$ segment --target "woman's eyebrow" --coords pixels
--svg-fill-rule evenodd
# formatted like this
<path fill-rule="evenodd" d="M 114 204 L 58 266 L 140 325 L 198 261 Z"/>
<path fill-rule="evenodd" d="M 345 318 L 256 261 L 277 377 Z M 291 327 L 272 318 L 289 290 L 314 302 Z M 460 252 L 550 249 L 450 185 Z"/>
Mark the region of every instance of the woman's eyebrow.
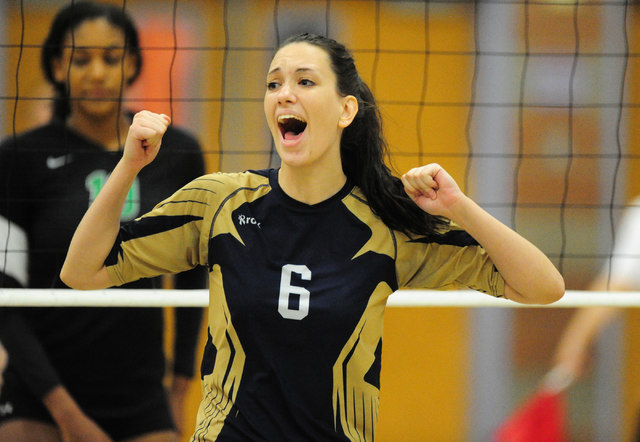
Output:
<path fill-rule="evenodd" d="M 87 51 L 95 49 L 112 51 L 113 50 L 122 50 L 126 49 L 121 44 L 105 45 L 84 45 L 71 44 L 62 46 L 66 49 L 72 49 L 76 51 Z"/>
<path fill-rule="evenodd" d="M 295 70 L 295 73 L 306 72 L 312 72 L 316 71 L 312 68 L 308 67 L 300 67 Z M 282 70 L 278 67 L 277 67 L 269 71 L 267 75 L 271 75 L 276 73 L 277 72 L 281 71 Z"/>

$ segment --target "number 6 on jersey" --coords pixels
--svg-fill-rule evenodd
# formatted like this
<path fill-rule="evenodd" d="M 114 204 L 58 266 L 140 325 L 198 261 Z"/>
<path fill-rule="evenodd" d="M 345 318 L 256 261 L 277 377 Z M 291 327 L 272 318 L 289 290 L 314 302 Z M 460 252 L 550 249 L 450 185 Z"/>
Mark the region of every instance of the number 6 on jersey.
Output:
<path fill-rule="evenodd" d="M 291 284 L 291 279 L 292 273 L 298 273 L 302 280 L 311 280 L 311 272 L 306 265 L 285 264 L 282 269 L 280 287 L 278 311 L 284 319 L 291 319 L 300 320 L 306 317 L 309 311 L 310 292 L 303 287 L 295 286 Z M 289 303 L 290 294 L 299 295 L 298 309 L 290 308 Z"/>

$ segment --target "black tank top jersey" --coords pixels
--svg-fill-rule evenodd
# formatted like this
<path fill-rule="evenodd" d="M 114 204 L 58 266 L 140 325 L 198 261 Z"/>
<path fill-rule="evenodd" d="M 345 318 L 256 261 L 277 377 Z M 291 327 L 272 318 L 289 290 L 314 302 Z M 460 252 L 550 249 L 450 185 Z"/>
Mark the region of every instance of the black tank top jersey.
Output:
<path fill-rule="evenodd" d="M 373 440 L 378 411 L 384 309 L 389 295 L 401 286 L 441 289 L 468 287 L 502 297 L 505 283 L 482 248 L 468 234 L 453 228 L 435 240 L 413 239 L 386 227 L 371 211 L 360 190 L 347 182 L 341 191 L 321 204 L 307 205 L 290 198 L 279 188 L 276 169 L 235 174 L 210 174 L 193 181 L 141 219 L 123 227 L 106 265 L 115 284 L 162 272 L 180 271 L 197 264 L 208 266 L 210 290 L 209 333 L 201 368 L 203 396 L 193 440 Z"/>
<path fill-rule="evenodd" d="M 54 120 L 48 124 L 15 137 L 6 138 L 0 147 L 0 178 L 2 185 L 0 196 L 0 224 L 5 227 L 4 234 L 0 231 L 0 252 L 6 259 L 0 261 L 0 287 L 63 288 L 59 273 L 74 231 L 91 202 L 120 158 L 120 152 L 109 152 Z M 132 385 L 161 382 L 164 373 L 163 312 L 162 308 L 118 308 L 48 307 L 44 308 L 24 308 L 19 311 L 39 340 L 62 382 L 84 408 L 111 411 L 114 403 L 126 403 L 128 397 L 133 408 L 147 398 L 130 398 L 135 394 Z M 177 188 L 204 173 L 204 163 L 199 145 L 193 137 L 181 130 L 169 128 L 163 140 L 162 148 L 155 161 L 141 172 L 135 183 L 122 215 L 123 221 L 128 221 L 148 211 Z M 42 373 L 27 381 L 35 395 L 42 395 L 56 383 L 55 373 Z M 205 288 L 207 279 L 196 271 L 182 275 L 182 282 L 176 282 L 178 288 Z M 187 352 L 175 363 L 187 372 L 193 369 L 193 353 Z M 126 286 L 144 288 L 160 287 L 158 279 L 144 279 Z M 28 267 L 15 264 L 28 243 Z M 190 329 L 185 346 L 193 348 L 197 340 L 197 333 Z M 194 309 L 186 315 L 195 319 L 197 328 L 202 309 Z"/>

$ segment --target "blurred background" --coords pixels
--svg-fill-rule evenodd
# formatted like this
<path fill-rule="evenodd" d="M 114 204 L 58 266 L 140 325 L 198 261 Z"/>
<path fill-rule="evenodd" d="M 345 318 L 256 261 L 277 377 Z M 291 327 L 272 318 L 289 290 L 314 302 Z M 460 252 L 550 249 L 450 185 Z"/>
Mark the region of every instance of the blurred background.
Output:
<path fill-rule="evenodd" d="M 567 289 L 583 290 L 610 256 L 616 221 L 629 199 L 640 192 L 640 134 L 632 129 L 640 122 L 638 75 L 640 35 L 640 6 L 628 1 L 519 1 L 227 0 L 112 0 L 130 12 L 140 31 L 144 62 L 142 74 L 126 98 L 130 110 L 147 109 L 171 115 L 174 122 L 195 134 L 204 148 L 208 172 L 259 169 L 278 165 L 262 110 L 266 70 L 277 45 L 292 33 L 303 31 L 322 33 L 342 42 L 353 51 L 361 76 L 371 87 L 381 106 L 394 167 L 399 172 L 430 162 L 440 162 L 479 204 L 536 244 L 554 261 L 566 279 Z M 488 440 L 494 428 L 533 391 L 550 366 L 553 347 L 572 309 L 505 308 L 391 308 L 386 311 L 380 414 L 377 441 Z M 585 379 L 568 391 L 567 403 L 572 440 L 629 440 L 635 428 L 639 383 L 640 313 L 632 309 L 602 336 L 596 350 L 601 356 Z M 38 68 L 41 46 L 54 12 L 69 0 L 0 0 L 0 123 L 4 138 L 49 120 L 52 93 Z M 198 380 L 193 382 L 187 428 L 192 427 L 200 397 Z"/>

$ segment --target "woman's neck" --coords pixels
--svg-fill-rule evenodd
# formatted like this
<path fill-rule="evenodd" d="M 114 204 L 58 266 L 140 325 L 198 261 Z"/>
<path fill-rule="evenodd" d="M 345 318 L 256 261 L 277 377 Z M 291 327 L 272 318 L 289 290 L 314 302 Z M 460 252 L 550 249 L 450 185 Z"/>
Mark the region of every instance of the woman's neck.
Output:
<path fill-rule="evenodd" d="M 67 125 L 74 130 L 83 136 L 103 146 L 107 151 L 119 151 L 124 144 L 130 124 L 125 113 L 121 113 L 117 120 L 115 116 L 106 118 L 102 117 L 98 118 L 91 118 L 90 116 L 70 115 L 67 120 Z"/>
<path fill-rule="evenodd" d="M 278 182 L 283 191 L 292 198 L 303 203 L 311 205 L 319 203 L 328 199 L 340 191 L 346 182 L 346 177 L 342 170 L 307 170 L 294 169 L 283 165 L 279 172 L 278 178 Z"/>

